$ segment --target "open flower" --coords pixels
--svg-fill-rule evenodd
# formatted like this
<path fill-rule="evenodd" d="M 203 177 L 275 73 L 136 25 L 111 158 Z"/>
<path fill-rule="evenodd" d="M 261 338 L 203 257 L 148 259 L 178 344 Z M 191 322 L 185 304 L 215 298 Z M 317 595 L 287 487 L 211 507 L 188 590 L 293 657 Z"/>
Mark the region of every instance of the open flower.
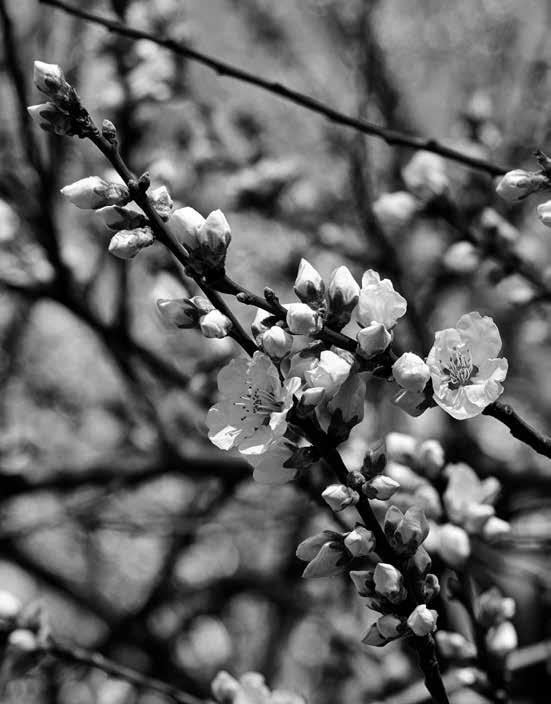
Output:
<path fill-rule="evenodd" d="M 371 322 L 381 323 L 389 330 L 393 328 L 399 318 L 405 314 L 407 307 L 407 303 L 403 296 L 394 290 L 392 282 L 388 279 L 381 279 L 378 273 L 370 269 L 363 274 L 362 283 L 358 306 L 358 319 L 362 326 L 366 328 Z"/>
<path fill-rule="evenodd" d="M 221 449 L 227 450 L 236 447 L 245 455 L 260 454 L 266 451 L 272 442 L 283 435 L 287 427 L 286 416 L 293 403 L 293 395 L 301 385 L 299 377 L 291 377 L 282 384 L 277 369 L 268 356 L 256 351 L 252 359 L 238 358 L 233 360 L 218 373 L 218 386 L 223 399 L 210 409 L 207 418 L 210 440 Z"/>
<path fill-rule="evenodd" d="M 491 318 L 472 312 L 461 317 L 456 327 L 436 332 L 434 345 L 429 353 L 427 361 L 431 374 L 434 391 L 433 397 L 437 404 L 453 417 L 460 420 L 474 417 L 478 415 L 501 395 L 503 388 L 500 383 L 505 379 L 508 367 L 507 359 L 497 357 L 501 347 L 501 338 L 497 327 Z"/>

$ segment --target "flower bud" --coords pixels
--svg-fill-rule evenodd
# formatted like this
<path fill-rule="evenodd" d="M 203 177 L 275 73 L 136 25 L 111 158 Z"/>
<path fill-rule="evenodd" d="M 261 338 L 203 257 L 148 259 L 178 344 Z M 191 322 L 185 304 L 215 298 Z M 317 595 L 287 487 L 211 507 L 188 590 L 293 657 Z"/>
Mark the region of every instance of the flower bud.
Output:
<path fill-rule="evenodd" d="M 361 422 L 364 416 L 365 396 L 366 391 L 365 382 L 358 374 L 350 374 L 344 381 L 335 395 L 328 403 L 328 409 L 333 416 L 332 421 L 345 424 L 349 429 Z"/>
<path fill-rule="evenodd" d="M 413 553 L 423 542 L 429 533 L 429 525 L 423 510 L 417 506 L 413 506 L 406 511 L 403 518 L 397 526 L 395 534 L 395 539 L 399 538 L 399 546 L 401 550 Z"/>
<path fill-rule="evenodd" d="M 451 245 L 446 251 L 443 257 L 443 263 L 447 270 L 453 273 L 463 275 L 469 274 L 475 272 L 479 267 L 481 260 L 480 252 L 474 244 L 468 241 L 459 241 Z"/>
<path fill-rule="evenodd" d="M 394 290 L 392 282 L 388 279 L 381 279 L 379 273 L 371 269 L 364 272 L 362 279 L 362 286 L 358 303 L 358 319 L 361 325 L 365 327 L 374 322 L 381 323 L 390 331 L 396 324 L 398 319 L 404 315 L 407 309 L 407 303 L 404 297 Z"/>
<path fill-rule="evenodd" d="M 538 217 L 542 223 L 548 227 L 551 227 L 551 200 L 538 205 L 536 209 Z"/>
<path fill-rule="evenodd" d="M 516 169 L 506 173 L 496 186 L 496 192 L 505 200 L 512 202 L 517 202 L 542 189 L 546 184 L 546 178 L 541 174 L 520 169 Z"/>
<path fill-rule="evenodd" d="M 482 537 L 489 542 L 505 537 L 511 532 L 511 527 L 508 522 L 495 516 L 491 516 L 484 525 L 482 529 Z"/>
<path fill-rule="evenodd" d="M 302 335 L 314 335 L 322 329 L 323 323 L 321 316 L 309 306 L 304 303 L 290 303 L 287 308 L 286 323 L 291 333 Z"/>
<path fill-rule="evenodd" d="M 317 271 L 305 258 L 301 259 L 297 276 L 294 286 L 294 290 L 298 298 L 304 303 L 318 304 L 323 301 L 323 297 L 325 292 L 325 285 L 320 275 Z"/>
<path fill-rule="evenodd" d="M 400 603 L 406 598 L 407 594 L 406 590 L 403 585 L 403 577 L 399 570 L 390 564 L 379 562 L 375 568 L 373 576 L 375 589 L 379 594 L 387 599 L 394 604 Z"/>
<path fill-rule="evenodd" d="M 445 659 L 452 660 L 469 660 L 475 658 L 477 653 L 476 646 L 459 633 L 439 629 L 435 636 L 439 651 Z"/>
<path fill-rule="evenodd" d="M 422 508 L 428 518 L 436 519 L 440 518 L 442 511 L 442 506 L 439 493 L 429 482 L 423 482 L 417 489 L 413 498 L 416 504 Z"/>
<path fill-rule="evenodd" d="M 100 215 L 109 229 L 116 231 L 121 230 L 131 230 L 136 228 L 146 226 L 147 220 L 144 215 L 140 212 L 131 208 L 117 205 L 111 205 L 97 209 L 96 214 Z"/>
<path fill-rule="evenodd" d="M 218 672 L 211 685 L 211 690 L 214 697 L 219 704 L 231 704 L 242 689 L 238 681 L 225 671 Z"/>
<path fill-rule="evenodd" d="M 442 557 L 448 565 L 455 569 L 462 567 L 468 559 L 471 553 L 471 548 L 469 536 L 461 527 L 448 523 L 440 527 L 439 531 L 440 551 Z"/>
<path fill-rule="evenodd" d="M 387 463 L 387 457 L 386 444 L 384 439 L 379 439 L 372 444 L 366 451 L 362 464 L 361 473 L 366 479 L 370 479 L 383 472 Z"/>
<path fill-rule="evenodd" d="M 167 223 L 168 227 L 174 236 L 185 246 L 190 249 L 198 248 L 198 244 L 196 232 L 199 226 L 203 224 L 205 220 L 196 210 L 190 207 L 185 207 L 176 210 L 172 213 Z"/>
<path fill-rule="evenodd" d="M 315 361 L 311 368 L 304 371 L 304 376 L 309 387 L 319 387 L 324 388 L 326 398 L 329 399 L 335 395 L 347 379 L 350 373 L 351 365 L 348 361 L 341 356 L 329 350 L 325 350 L 321 352 L 319 359 Z"/>
<path fill-rule="evenodd" d="M 342 536 L 338 533 L 326 530 L 309 537 L 302 541 L 298 546 L 296 550 L 296 556 L 303 561 L 309 561 L 314 558 L 325 543 L 340 539 Z"/>
<path fill-rule="evenodd" d="M 388 500 L 399 490 L 400 484 L 386 475 L 381 475 L 376 476 L 368 481 L 363 488 L 363 493 L 370 499 Z"/>
<path fill-rule="evenodd" d="M 343 555 L 342 544 L 334 542 L 325 542 L 322 546 L 314 558 L 308 564 L 302 574 L 302 578 L 319 578 L 323 577 L 334 576 L 343 572 L 345 568 L 346 564 L 343 560 Z"/>
<path fill-rule="evenodd" d="M 321 402 L 325 395 L 325 389 L 321 387 L 311 387 L 313 388 L 308 388 L 303 391 L 300 397 L 300 407 L 304 409 L 308 409 L 312 410 Z"/>
<path fill-rule="evenodd" d="M 378 619 L 376 623 L 377 628 L 382 636 L 385 638 L 393 639 L 399 637 L 403 631 L 403 623 L 401 618 L 393 614 L 385 614 Z"/>
<path fill-rule="evenodd" d="M 59 65 L 46 63 L 39 61 L 34 62 L 33 80 L 37 88 L 55 102 L 65 99 L 71 90 L 70 86 L 65 79 L 64 74 Z"/>
<path fill-rule="evenodd" d="M 400 408 L 409 415 L 413 417 L 419 417 L 426 409 L 426 399 L 423 392 L 413 392 L 403 389 L 392 399 L 392 403 Z"/>
<path fill-rule="evenodd" d="M 357 304 L 359 297 L 360 287 L 346 266 L 339 266 L 332 274 L 327 292 L 328 303 L 328 307 L 331 323 L 331 327 L 337 327 L 340 329 L 349 322 L 353 310 Z"/>
<path fill-rule="evenodd" d="M 19 599 L 9 591 L 4 590 L 0 590 L 0 626 L 4 626 L 8 622 L 14 621 L 21 611 L 22 605 Z"/>
<path fill-rule="evenodd" d="M 410 222 L 419 208 L 419 203 L 414 196 L 405 191 L 399 191 L 397 192 L 381 194 L 373 204 L 373 210 L 377 218 L 382 225 L 389 229 L 396 229 L 404 227 Z"/>
<path fill-rule="evenodd" d="M 169 325 L 184 329 L 197 327 L 199 316 L 195 308 L 185 299 L 159 299 L 155 302 L 162 317 Z"/>
<path fill-rule="evenodd" d="M 228 317 L 215 308 L 199 319 L 200 328 L 203 335 L 208 338 L 215 338 L 220 339 L 227 337 L 232 327 L 232 322 Z"/>
<path fill-rule="evenodd" d="M 402 177 L 409 191 L 416 195 L 422 200 L 426 200 L 443 195 L 449 190 L 449 180 L 446 171 L 446 163 L 442 157 L 427 151 L 418 151 L 412 158 L 402 171 Z"/>
<path fill-rule="evenodd" d="M 69 135 L 73 134 L 71 118 L 61 111 L 51 102 L 41 104 L 35 105 L 27 107 L 27 111 L 35 123 L 42 129 L 48 132 L 52 132 L 59 135 Z"/>
<path fill-rule="evenodd" d="M 375 538 L 373 532 L 362 526 L 356 526 L 356 528 L 348 534 L 344 540 L 344 545 L 354 557 L 366 556 L 374 550 L 375 546 Z"/>
<path fill-rule="evenodd" d="M 424 580 L 422 589 L 424 598 L 427 603 L 436 597 L 440 592 L 440 584 L 438 578 L 435 574 L 429 573 L 431 574 L 427 574 Z"/>
<path fill-rule="evenodd" d="M 185 207 L 172 212 L 168 221 L 168 227 L 177 239 L 183 243 L 190 253 L 190 266 L 197 272 L 201 274 L 224 267 L 227 249 L 231 240 L 231 234 L 230 227 L 223 213 L 219 210 L 211 212 L 205 220 L 197 211 L 189 207 Z"/>
<path fill-rule="evenodd" d="M 357 348 L 358 354 L 368 359 L 386 350 L 392 340 L 391 334 L 382 323 L 372 322 L 368 326 L 361 329 L 357 334 L 357 340 L 358 344 Z"/>
<path fill-rule="evenodd" d="M 428 366 L 421 357 L 413 353 L 404 352 L 393 365 L 392 370 L 395 381 L 403 388 L 411 392 L 422 392 L 430 378 L 430 371 Z"/>
<path fill-rule="evenodd" d="M 404 433 L 392 432 L 386 436 L 386 447 L 388 458 L 389 459 L 406 465 L 410 463 L 415 454 L 417 443 L 416 439 L 412 436 L 411 436 Z"/>
<path fill-rule="evenodd" d="M 518 636 L 515 628 L 510 621 L 505 621 L 490 629 L 486 635 L 486 649 L 492 654 L 498 657 L 504 657 L 509 653 L 518 647 Z"/>
<path fill-rule="evenodd" d="M 79 180 L 61 189 L 61 193 L 72 203 L 76 206 L 82 209 L 97 209 L 109 205 L 125 205 L 130 199 L 129 192 L 127 186 L 123 184 L 108 182 L 97 176 L 91 176 Z"/>
<path fill-rule="evenodd" d="M 334 512 L 338 512 L 348 507 L 356 504 L 359 500 L 359 494 L 354 490 L 342 484 L 331 484 L 322 493 L 322 497 Z"/>
<path fill-rule="evenodd" d="M 425 604 L 421 604 L 414 609 L 406 621 L 408 626 L 416 636 L 425 636 L 433 632 L 436 628 L 436 623 L 438 615 L 435 610 L 428 609 Z"/>
<path fill-rule="evenodd" d="M 424 475 L 433 480 L 440 473 L 445 463 L 445 455 L 443 447 L 438 441 L 429 439 L 421 443 L 416 453 L 418 465 Z"/>
<path fill-rule="evenodd" d="M 423 546 L 419 546 L 413 555 L 409 560 L 408 563 L 411 567 L 415 568 L 419 574 L 423 575 L 427 573 L 431 566 L 432 562 L 431 558 L 427 551 Z"/>
<path fill-rule="evenodd" d="M 366 570 L 356 571 L 358 570 L 352 570 L 349 574 L 359 595 L 363 597 L 372 597 L 374 592 L 375 585 L 372 571 Z"/>
<path fill-rule="evenodd" d="M 150 227 L 145 227 L 129 230 L 121 230 L 112 236 L 108 248 L 110 253 L 119 258 L 126 260 L 134 258 L 140 251 L 154 243 L 154 237 Z"/>
<path fill-rule="evenodd" d="M 362 643 L 368 645 L 377 647 L 381 647 L 385 645 L 393 639 L 391 638 L 387 638 L 382 635 L 377 625 L 377 623 L 373 623 L 366 634 L 362 639 Z"/>
<path fill-rule="evenodd" d="M 281 359 L 290 353 L 293 343 L 293 339 L 291 335 L 278 325 L 274 325 L 261 335 L 261 344 L 264 351 L 271 357 L 277 359 Z"/>
<path fill-rule="evenodd" d="M 148 193 L 148 199 L 151 203 L 158 214 L 163 220 L 168 220 L 173 208 L 174 204 L 167 188 L 163 185 L 153 190 Z"/>

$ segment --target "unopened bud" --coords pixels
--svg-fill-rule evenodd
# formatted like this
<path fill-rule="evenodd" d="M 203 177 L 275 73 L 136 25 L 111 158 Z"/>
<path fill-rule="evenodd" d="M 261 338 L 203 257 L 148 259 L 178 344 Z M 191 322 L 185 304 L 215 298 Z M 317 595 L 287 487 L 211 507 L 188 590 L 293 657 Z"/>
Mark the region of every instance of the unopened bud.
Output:
<path fill-rule="evenodd" d="M 359 494 L 354 490 L 342 484 L 331 484 L 322 493 L 322 497 L 334 512 L 338 512 L 348 507 L 356 504 L 359 500 Z"/>
<path fill-rule="evenodd" d="M 373 204 L 373 210 L 377 218 L 383 226 L 389 229 L 397 229 L 406 226 L 412 219 L 419 208 L 419 203 L 414 196 L 405 191 L 397 191 L 399 192 L 387 193 L 380 195 Z"/>
<path fill-rule="evenodd" d="M 403 585 L 403 578 L 401 572 L 391 564 L 379 562 L 375 569 L 373 575 L 375 589 L 379 594 L 387 599 L 392 603 L 396 604 L 401 602 L 406 598 L 407 594 L 406 590 Z"/>
<path fill-rule="evenodd" d="M 115 126 L 109 119 L 104 119 L 102 122 L 102 136 L 108 141 L 112 143 L 116 140 L 117 136 L 117 131 Z"/>
<path fill-rule="evenodd" d="M 373 623 L 366 634 L 362 639 L 362 643 L 368 645 L 377 647 L 381 647 L 385 645 L 394 638 L 388 638 L 382 635 L 377 625 L 377 623 Z"/>
<path fill-rule="evenodd" d="M 365 597 L 372 597 L 375 586 L 373 572 L 369 570 L 351 570 L 349 575 L 359 595 Z"/>
<path fill-rule="evenodd" d="M 345 568 L 346 564 L 343 560 L 343 554 L 342 545 L 335 542 L 325 542 L 314 558 L 307 565 L 302 575 L 305 578 L 319 578 L 323 577 L 334 576 L 343 572 Z"/>
<path fill-rule="evenodd" d="M 126 260 L 134 258 L 140 251 L 154 243 L 154 237 L 150 227 L 144 227 L 130 230 L 122 230 L 113 235 L 110 241 L 108 249 L 110 253 L 119 258 Z"/>
<path fill-rule="evenodd" d="M 362 526 L 356 526 L 356 528 L 348 534 L 344 540 L 344 545 L 354 557 L 359 557 L 367 555 L 373 551 L 375 547 L 375 538 L 373 532 Z"/>
<path fill-rule="evenodd" d="M 9 591 L 1 590 L 0 593 L 0 626 L 5 624 L 7 622 L 13 621 L 20 613 L 22 605 L 19 599 Z"/>
<path fill-rule="evenodd" d="M 412 158 L 402 171 L 402 177 L 409 191 L 413 193 L 422 200 L 428 200 L 432 198 L 444 195 L 449 190 L 449 180 L 446 171 L 446 163 L 442 157 L 427 151 L 418 151 Z"/>
<path fill-rule="evenodd" d="M 426 538 L 429 532 L 429 525 L 424 512 L 419 506 L 412 506 L 406 512 L 403 518 L 398 525 L 394 536 L 397 541 L 396 547 L 402 551 L 412 553 L 421 545 Z"/>
<path fill-rule="evenodd" d="M 27 110 L 32 119 L 40 128 L 48 132 L 52 132 L 59 135 L 69 135 L 73 134 L 72 123 L 70 117 L 61 111 L 51 102 L 29 106 Z"/>
<path fill-rule="evenodd" d="M 416 636 L 425 636 L 433 632 L 436 628 L 436 624 L 438 615 L 435 610 L 428 609 L 425 604 L 421 604 L 414 609 L 407 620 L 407 625 Z"/>
<path fill-rule="evenodd" d="M 512 202 L 517 202 L 522 200 L 534 193 L 543 189 L 547 184 L 547 180 L 544 175 L 535 172 L 531 172 L 520 169 L 516 169 L 506 173 L 496 186 L 496 192 L 505 200 Z"/>
<path fill-rule="evenodd" d="M 402 619 L 393 614 L 385 614 L 377 620 L 376 625 L 381 635 L 386 638 L 393 639 L 399 637 L 403 632 L 404 628 Z"/>
<path fill-rule="evenodd" d="M 479 267 L 481 260 L 481 256 L 479 251 L 475 245 L 468 241 L 460 241 L 450 245 L 443 257 L 443 263 L 447 270 L 453 273 L 465 275 L 475 272 Z"/>
<path fill-rule="evenodd" d="M 369 480 L 363 487 L 363 493 L 370 499 L 388 500 L 401 488 L 399 483 L 387 476 L 380 474 Z"/>
<path fill-rule="evenodd" d="M 325 291 L 325 285 L 320 275 L 317 271 L 305 258 L 301 259 L 298 272 L 294 286 L 294 290 L 298 298 L 305 303 L 319 304 L 323 299 Z"/>
<path fill-rule="evenodd" d="M 426 575 L 424 580 L 422 589 L 424 598 L 427 603 L 436 597 L 440 592 L 440 584 L 438 578 L 435 574 L 430 573 Z"/>
<path fill-rule="evenodd" d="M 199 317 L 196 310 L 189 303 L 186 299 L 158 299 L 156 303 L 158 310 L 165 321 L 171 325 L 180 328 L 193 328 L 197 326 Z"/>
<path fill-rule="evenodd" d="M 147 221 L 144 215 L 140 212 L 131 208 L 117 205 L 111 205 L 97 209 L 95 213 L 101 216 L 105 223 L 110 229 L 115 231 L 122 230 L 130 230 L 145 226 Z"/>
<path fill-rule="evenodd" d="M 332 422 L 341 423 L 348 427 L 348 431 L 355 425 L 361 422 L 364 416 L 365 396 L 366 391 L 365 382 L 358 374 L 350 374 L 341 386 L 334 397 L 328 402 L 328 409 L 332 415 Z"/>
<path fill-rule="evenodd" d="M 127 186 L 123 184 L 108 182 L 97 176 L 90 176 L 68 185 L 61 189 L 61 193 L 72 203 L 76 206 L 82 209 L 97 209 L 109 205 L 125 205 L 130 199 L 129 192 Z"/>
<path fill-rule="evenodd" d="M 422 392 L 430 378 L 430 370 L 428 366 L 421 357 L 413 353 L 404 352 L 393 365 L 392 370 L 395 381 L 403 388 L 411 392 Z"/>
<path fill-rule="evenodd" d="M 163 185 L 153 190 L 148 193 L 148 199 L 151 203 L 158 214 L 163 220 L 168 220 L 174 205 L 173 201 L 167 188 Z"/>
<path fill-rule="evenodd" d="M 271 357 L 275 359 L 281 359 L 290 353 L 293 343 L 293 339 L 291 335 L 278 325 L 274 325 L 261 335 L 261 345 L 265 352 Z"/>
<path fill-rule="evenodd" d="M 358 346 L 357 348 L 358 354 L 368 359 L 386 350 L 392 340 L 391 334 L 382 323 L 372 322 L 368 326 L 363 328 L 358 332 L 357 337 Z"/>
<path fill-rule="evenodd" d="M 304 303 L 290 303 L 287 308 L 286 323 L 291 333 L 303 335 L 314 335 L 322 329 L 323 323 L 321 316 L 309 306 Z"/>
<path fill-rule="evenodd" d="M 216 309 L 209 312 L 200 318 L 199 323 L 201 331 L 205 337 L 221 339 L 227 337 L 232 327 L 232 322 L 228 317 Z"/>
<path fill-rule="evenodd" d="M 418 465 L 424 476 L 433 479 L 440 473 L 445 463 L 445 454 L 442 445 L 436 440 L 429 439 L 421 443 L 416 453 Z"/>
<path fill-rule="evenodd" d="M 331 322 L 331 326 L 341 328 L 350 320 L 352 312 L 358 302 L 360 290 L 360 286 L 355 280 L 350 271 L 346 266 L 340 266 L 332 273 L 327 292 L 328 306 Z"/>
<path fill-rule="evenodd" d="M 47 95 L 52 101 L 56 102 L 65 99 L 71 90 L 70 86 L 65 79 L 64 73 L 58 64 L 50 64 L 35 60 L 34 65 L 33 79 L 36 86 L 39 90 Z"/>
<path fill-rule="evenodd" d="M 469 536 L 461 527 L 448 523 L 440 527 L 439 532 L 440 550 L 442 558 L 453 568 L 459 568 L 463 566 L 471 554 L 471 548 Z"/>
<path fill-rule="evenodd" d="M 168 225 L 172 232 L 184 245 L 190 253 L 190 266 L 199 273 L 205 273 L 212 270 L 223 269 L 226 257 L 227 249 L 231 240 L 231 234 L 230 227 L 223 213 L 219 210 L 212 211 L 205 220 L 194 208 L 186 207 L 173 212 L 168 221 Z"/>

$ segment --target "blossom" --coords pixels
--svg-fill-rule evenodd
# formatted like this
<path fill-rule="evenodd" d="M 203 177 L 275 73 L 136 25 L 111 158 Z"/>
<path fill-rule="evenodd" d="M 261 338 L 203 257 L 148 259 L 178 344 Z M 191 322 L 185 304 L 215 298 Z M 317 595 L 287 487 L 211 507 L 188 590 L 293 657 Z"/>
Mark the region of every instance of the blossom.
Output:
<path fill-rule="evenodd" d="M 293 343 L 293 339 L 291 335 L 280 326 L 274 325 L 265 332 L 260 335 L 260 341 L 263 349 L 271 358 L 280 359 L 290 353 Z"/>
<path fill-rule="evenodd" d="M 349 551 L 354 556 L 365 556 L 374 550 L 375 546 L 375 537 L 372 531 L 360 525 L 359 525 L 345 537 L 344 544 Z"/>
<path fill-rule="evenodd" d="M 454 568 L 462 567 L 471 554 L 470 538 L 463 528 L 449 523 L 439 527 L 438 534 L 439 552 L 448 565 Z"/>
<path fill-rule="evenodd" d="M 324 389 L 326 398 L 331 398 L 335 395 L 350 373 L 351 365 L 346 359 L 329 350 L 322 351 L 318 360 L 316 360 L 311 369 L 306 369 L 304 374 L 307 384 L 311 387 L 320 387 Z"/>
<path fill-rule="evenodd" d="M 425 636 L 432 632 L 436 629 L 437 612 L 427 608 L 426 604 L 421 604 L 414 609 L 407 620 L 407 624 L 416 636 Z"/>
<path fill-rule="evenodd" d="M 387 599 L 394 604 L 399 603 L 405 599 L 407 595 L 406 589 L 403 585 L 403 577 L 400 571 L 391 564 L 379 562 L 374 571 L 373 576 L 375 589 L 379 594 Z"/>
<path fill-rule="evenodd" d="M 381 323 L 389 330 L 393 328 L 399 318 L 405 314 L 407 307 L 407 303 L 403 296 L 394 290 L 392 283 L 389 279 L 381 279 L 378 273 L 370 269 L 365 272 L 362 278 L 362 285 L 358 305 L 358 319 L 362 326 L 366 327 L 373 322 Z"/>
<path fill-rule="evenodd" d="M 82 209 L 96 209 L 111 205 L 125 205 L 130 199 L 128 188 L 125 184 L 119 183 L 108 182 L 97 176 L 91 176 L 79 180 L 62 188 L 61 193 L 74 205 Z"/>
<path fill-rule="evenodd" d="M 126 260 L 134 258 L 140 251 L 154 243 L 154 237 L 151 228 L 146 227 L 129 230 L 121 230 L 114 234 L 110 241 L 108 249 L 110 253 L 119 258 Z"/>
<path fill-rule="evenodd" d="M 227 337 L 231 329 L 232 325 L 231 320 L 217 309 L 213 309 L 199 319 L 199 323 L 202 334 L 207 338 L 214 338 L 221 339 Z"/>
<path fill-rule="evenodd" d="M 421 392 L 425 387 L 430 377 L 430 371 L 427 365 L 418 355 L 408 352 L 404 352 L 393 365 L 392 370 L 394 379 L 400 386 L 408 391 L 415 392 Z"/>
<path fill-rule="evenodd" d="M 51 99 L 55 103 L 62 102 L 70 96 L 71 88 L 65 78 L 62 70 L 58 64 L 50 64 L 39 61 L 34 62 L 33 80 L 37 88 Z"/>
<path fill-rule="evenodd" d="M 453 417 L 460 420 L 474 417 L 478 415 L 501 395 L 503 388 L 500 382 L 506 378 L 508 365 L 506 358 L 497 358 L 501 345 L 501 338 L 497 327 L 491 318 L 474 312 L 461 316 L 456 327 L 438 331 L 435 336 L 435 341 L 426 361 L 430 370 L 434 392 L 433 397 L 437 404 Z"/>
<path fill-rule="evenodd" d="M 400 484 L 396 481 L 389 477 L 381 474 L 374 477 L 365 484 L 363 488 L 363 492 L 369 499 L 389 500 L 396 492 L 400 488 Z"/>
<path fill-rule="evenodd" d="M 321 330 L 323 323 L 321 316 L 306 303 L 292 303 L 287 306 L 286 323 L 291 333 L 302 335 L 313 335 Z"/>
<path fill-rule="evenodd" d="M 356 504 L 359 500 L 359 494 L 354 490 L 342 484 L 330 484 L 322 493 L 322 497 L 334 512 L 338 512 L 348 507 Z"/>
<path fill-rule="evenodd" d="M 236 447 L 244 454 L 251 455 L 264 453 L 272 441 L 284 434 L 287 428 L 286 416 L 293 403 L 293 396 L 302 383 L 298 377 L 288 378 L 282 385 L 278 371 L 268 356 L 260 352 L 255 352 L 251 360 L 239 358 L 233 360 L 218 373 L 218 386 L 223 399 L 211 408 L 207 416 L 210 440 L 221 449 L 227 450 Z"/>
<path fill-rule="evenodd" d="M 372 322 L 357 333 L 357 340 L 358 344 L 357 349 L 358 354 L 368 359 L 373 356 L 382 352 L 386 349 L 392 340 L 392 336 L 383 323 Z"/>
<path fill-rule="evenodd" d="M 133 229 L 137 227 L 143 227 L 147 222 L 145 215 L 131 206 L 127 207 L 116 205 L 105 206 L 96 210 L 96 214 L 100 215 L 109 229 L 116 231 L 121 230 Z"/>
<path fill-rule="evenodd" d="M 174 236 L 181 241 L 188 250 L 190 255 L 190 266 L 197 272 L 202 274 L 214 269 L 223 269 L 225 262 L 227 250 L 231 240 L 231 232 L 229 224 L 222 211 L 216 210 L 210 213 L 205 220 L 194 208 L 184 207 L 171 213 L 167 224 Z"/>

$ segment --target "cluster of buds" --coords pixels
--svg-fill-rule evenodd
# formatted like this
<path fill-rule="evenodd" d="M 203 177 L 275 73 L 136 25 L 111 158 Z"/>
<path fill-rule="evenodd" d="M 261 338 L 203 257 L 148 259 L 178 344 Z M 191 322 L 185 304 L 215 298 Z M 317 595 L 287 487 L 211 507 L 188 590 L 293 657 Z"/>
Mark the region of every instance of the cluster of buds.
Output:
<path fill-rule="evenodd" d="M 399 230 L 410 224 L 415 216 L 436 199 L 444 197 L 449 189 L 449 180 L 444 159 L 437 155 L 424 151 L 420 151 L 415 154 L 402 171 L 402 177 L 406 190 L 402 190 L 383 194 L 374 202 L 373 209 L 378 221 L 390 232 Z"/>
<path fill-rule="evenodd" d="M 47 102 L 27 107 L 27 109 L 31 117 L 41 129 L 60 135 L 84 135 L 84 131 L 89 127 L 89 117 L 82 107 L 75 91 L 66 80 L 62 70 L 58 65 L 35 61 L 33 79 L 37 88 L 48 98 Z"/>
<path fill-rule="evenodd" d="M 270 690 L 262 674 L 255 672 L 248 672 L 242 675 L 238 680 L 225 671 L 220 671 L 214 679 L 211 685 L 211 690 L 215 701 L 219 704 L 305 704 L 305 700 L 300 696 L 292 692 L 284 690 Z"/>
<path fill-rule="evenodd" d="M 189 254 L 188 266 L 195 274 L 209 278 L 216 278 L 222 276 L 224 272 L 227 250 L 231 240 L 231 232 L 229 224 L 221 210 L 216 210 L 212 212 L 205 218 L 191 207 L 176 209 L 170 216 L 167 224 L 169 229 L 177 240 L 184 245 Z"/>
<path fill-rule="evenodd" d="M 38 664 L 43 656 L 43 651 L 49 640 L 49 629 L 44 612 L 39 604 L 30 604 L 24 607 L 18 598 L 8 591 L 0 591 L 0 687 L 2 691 L 11 680 L 21 677 Z"/>
<path fill-rule="evenodd" d="M 382 614 L 371 626 L 362 640 L 365 644 L 376 646 L 383 646 L 391 641 L 408 635 L 425 636 L 436 630 L 437 615 L 436 611 L 427 607 L 426 603 L 416 605 L 410 613 L 404 609 L 408 594 L 404 584 L 404 578 L 401 572 L 394 566 L 387 563 L 379 562 L 373 570 L 350 571 L 350 576 L 360 596 L 365 598 L 366 604 L 369 608 Z M 438 581 L 434 574 L 426 574 L 425 580 L 433 589 L 428 596 L 434 596 L 437 592 Z"/>
<path fill-rule="evenodd" d="M 201 296 L 195 296 L 190 298 L 168 299 L 157 299 L 157 307 L 163 319 L 170 325 L 182 329 L 200 329 L 204 337 L 221 339 L 228 336 L 232 327 L 232 321 L 212 305 L 209 300 Z"/>
<path fill-rule="evenodd" d="M 365 557 L 371 554 L 375 548 L 375 538 L 373 532 L 358 523 L 352 531 L 342 533 L 326 530 L 308 538 L 300 543 L 296 552 L 298 558 L 308 563 L 303 573 L 303 578 L 314 578 L 334 576 L 349 569 L 354 559 Z"/>
<path fill-rule="evenodd" d="M 503 597 L 496 587 L 493 587 L 479 595 L 475 604 L 475 614 L 477 621 L 485 631 L 485 644 L 487 652 L 499 659 L 503 658 L 518 646 L 518 639 L 516 630 L 511 620 L 515 613 L 515 601 L 509 597 Z"/>

